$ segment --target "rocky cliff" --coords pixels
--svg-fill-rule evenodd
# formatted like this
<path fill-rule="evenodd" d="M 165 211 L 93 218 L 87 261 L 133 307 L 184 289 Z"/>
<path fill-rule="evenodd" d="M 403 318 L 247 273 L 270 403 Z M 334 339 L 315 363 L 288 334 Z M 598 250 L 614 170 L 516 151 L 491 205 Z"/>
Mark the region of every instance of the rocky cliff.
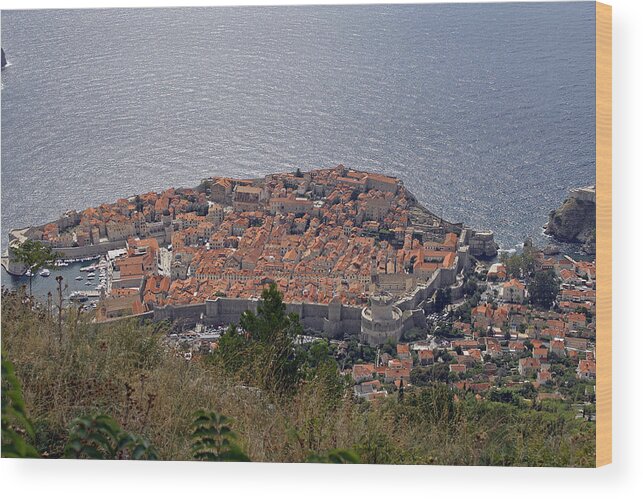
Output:
<path fill-rule="evenodd" d="M 497 256 L 499 247 L 494 239 L 494 235 L 492 231 L 473 231 L 473 233 L 469 239 L 469 244 L 471 255 L 478 258 L 487 259 L 493 258 Z"/>
<path fill-rule="evenodd" d="M 595 192 L 590 188 L 573 190 L 571 194 L 558 209 L 552 211 L 549 216 L 549 220 L 545 227 L 545 234 L 553 236 L 557 241 L 573 243 L 581 243 L 584 251 L 590 254 L 595 254 L 596 220 L 596 213 Z"/>

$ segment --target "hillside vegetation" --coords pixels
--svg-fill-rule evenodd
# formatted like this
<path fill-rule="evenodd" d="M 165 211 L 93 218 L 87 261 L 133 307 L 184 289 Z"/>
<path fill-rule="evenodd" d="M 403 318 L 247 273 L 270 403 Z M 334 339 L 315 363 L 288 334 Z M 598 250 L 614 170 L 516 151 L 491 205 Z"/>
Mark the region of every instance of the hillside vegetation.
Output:
<path fill-rule="evenodd" d="M 5 422 L 5 400 L 3 394 L 3 434 L 12 424 L 40 456 L 53 458 L 69 455 L 70 443 L 97 420 L 96 415 L 108 415 L 103 424 L 117 434 L 131 435 L 132 442 L 145 443 L 143 454 L 166 460 L 185 460 L 207 455 L 200 440 L 194 441 L 200 424 L 224 424 L 235 436 L 235 446 L 226 457 L 273 462 L 346 462 L 412 464 L 551 466 L 594 466 L 595 426 L 554 405 L 531 408 L 527 402 L 507 403 L 486 401 L 464 392 L 455 392 L 443 383 L 421 388 L 409 387 L 374 404 L 354 400 L 349 380 L 340 374 L 334 356 L 325 348 L 294 346 L 293 339 L 300 330 L 296 317 L 286 317 L 279 293 L 273 289 L 266 292 L 263 311 L 243 318 L 244 335 L 229 329 L 213 355 L 197 356 L 188 361 L 163 342 L 170 324 L 123 321 L 100 325 L 92 323 L 88 314 L 68 308 L 60 324 L 57 316 L 32 303 L 24 294 L 4 292 L 2 302 L 2 357 L 12 362 L 33 432 L 20 429 L 20 421 Z M 129 458 L 137 451 L 106 453 L 111 458 Z"/>

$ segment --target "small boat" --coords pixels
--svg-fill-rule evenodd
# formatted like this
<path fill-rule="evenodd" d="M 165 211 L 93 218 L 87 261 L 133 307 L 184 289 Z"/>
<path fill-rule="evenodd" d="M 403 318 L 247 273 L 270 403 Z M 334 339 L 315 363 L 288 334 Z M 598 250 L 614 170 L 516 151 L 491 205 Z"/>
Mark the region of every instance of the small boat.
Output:
<path fill-rule="evenodd" d="M 88 274 L 87 277 L 88 279 L 91 278 L 95 277 L 95 273 L 93 272 L 92 272 Z"/>
<path fill-rule="evenodd" d="M 29 270 L 28 270 L 23 274 L 27 277 L 32 277 L 33 275 L 33 273 Z"/>
<path fill-rule="evenodd" d="M 90 286 L 93 284 L 90 282 L 86 282 L 85 284 L 86 286 Z"/>
<path fill-rule="evenodd" d="M 51 273 L 49 269 L 45 268 L 39 272 L 39 275 L 43 277 L 47 277 L 50 276 Z"/>
<path fill-rule="evenodd" d="M 81 292 L 75 292 L 70 295 L 69 299 L 72 301 L 76 301 L 83 302 L 88 300 L 88 297 L 86 296 Z"/>
<path fill-rule="evenodd" d="M 82 276 L 78 276 L 74 279 L 79 280 L 83 280 L 83 277 Z"/>

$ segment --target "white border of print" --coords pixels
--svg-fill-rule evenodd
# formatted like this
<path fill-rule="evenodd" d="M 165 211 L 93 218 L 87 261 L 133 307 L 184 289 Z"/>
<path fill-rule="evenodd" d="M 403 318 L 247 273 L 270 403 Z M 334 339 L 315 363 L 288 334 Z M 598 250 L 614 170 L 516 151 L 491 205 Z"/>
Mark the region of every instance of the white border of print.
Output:
<path fill-rule="evenodd" d="M 643 110 L 641 105 L 642 71 L 637 57 L 643 42 L 641 3 L 633 0 L 610 0 L 613 7 L 613 164 L 613 234 L 614 246 L 613 279 L 614 423 L 613 464 L 599 469 L 480 468 L 413 466 L 354 466 L 163 462 L 158 463 L 22 460 L 0 460 L 0 489 L 4 497 L 77 497 L 108 498 L 138 495 L 142 497 L 279 497 L 373 497 L 384 498 L 417 493 L 417 497 L 464 496 L 474 495 L 479 498 L 519 497 L 523 499 L 534 497 L 614 497 L 615 492 L 625 492 L 624 497 L 635 496 L 634 492 L 643 490 L 643 475 L 640 471 L 641 427 L 638 416 L 642 413 L 641 393 L 639 385 L 640 372 L 634 372 L 634 366 L 641 366 L 637 354 L 640 343 L 640 306 L 636 301 L 641 296 L 639 279 L 627 279 L 628 275 L 640 275 L 640 269 L 635 266 L 635 258 L 643 247 L 640 234 L 631 228 L 640 227 L 638 198 L 642 177 L 634 165 L 641 128 L 637 129 Z M 0 0 L 1 9 L 52 8 L 193 6 L 366 3 L 403 3 L 375 1 L 236 1 L 90 0 L 64 1 Z"/>

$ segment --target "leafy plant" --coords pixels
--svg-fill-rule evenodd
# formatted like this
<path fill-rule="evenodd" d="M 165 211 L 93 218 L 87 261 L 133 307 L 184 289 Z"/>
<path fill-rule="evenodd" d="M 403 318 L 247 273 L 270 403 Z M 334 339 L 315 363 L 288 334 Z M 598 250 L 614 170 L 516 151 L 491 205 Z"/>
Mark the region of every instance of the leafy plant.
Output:
<path fill-rule="evenodd" d="M 1 437 L 2 441 L 1 454 L 3 458 L 10 458 L 39 457 L 38 451 L 25 440 L 24 435 L 34 439 L 34 429 L 27 416 L 20 383 L 14 372 L 13 365 L 7 360 L 3 353 L 1 363 L 2 388 L 1 407 Z"/>
<path fill-rule="evenodd" d="M 230 426 L 230 421 L 227 417 L 212 412 L 198 411 L 195 415 L 195 420 L 193 424 L 194 429 L 191 436 L 192 442 L 192 449 L 194 459 L 206 461 L 250 461 L 249 457 L 243 452 L 237 442 L 237 436 Z"/>
<path fill-rule="evenodd" d="M 132 434 L 121 429 L 117 422 L 108 416 L 101 414 L 90 417 L 82 417 L 74 420 L 65 450 L 65 457 L 79 459 L 83 458 L 112 460 L 116 459 L 153 460 L 158 459 L 158 454 L 145 438 Z"/>

